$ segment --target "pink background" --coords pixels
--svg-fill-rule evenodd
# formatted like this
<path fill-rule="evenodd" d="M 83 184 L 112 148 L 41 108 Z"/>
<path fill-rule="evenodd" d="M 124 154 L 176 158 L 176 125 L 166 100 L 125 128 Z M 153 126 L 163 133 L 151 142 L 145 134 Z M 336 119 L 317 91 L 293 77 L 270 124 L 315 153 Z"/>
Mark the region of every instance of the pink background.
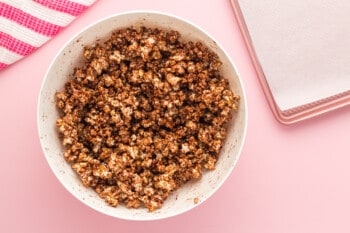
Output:
<path fill-rule="evenodd" d="M 219 233 L 234 232 L 250 233 L 279 232 L 289 233 L 302 232 L 350 232 L 350 148 L 349 144 L 350 120 L 350 107 L 344 108 L 292 126 L 281 125 L 274 118 L 260 86 L 228 0 L 205 1 L 197 0 L 131 0 L 125 1 L 99 0 L 96 4 L 48 43 L 28 57 L 0 72 L 0 208 L 0 232 L 60 232 L 151 232 L 156 233 L 171 232 L 215 232 Z M 248 101 L 249 116 L 246 143 L 237 165 L 232 174 L 219 191 L 208 200 L 191 211 L 175 217 L 158 221 L 136 222 L 117 219 L 103 215 L 85 206 L 66 191 L 51 171 L 40 148 L 36 125 L 36 106 L 40 86 L 46 71 L 54 56 L 67 40 L 84 27 L 105 16 L 129 10 L 156 10 L 178 15 L 195 23 L 211 34 L 227 51 L 235 63 L 245 85 Z"/>

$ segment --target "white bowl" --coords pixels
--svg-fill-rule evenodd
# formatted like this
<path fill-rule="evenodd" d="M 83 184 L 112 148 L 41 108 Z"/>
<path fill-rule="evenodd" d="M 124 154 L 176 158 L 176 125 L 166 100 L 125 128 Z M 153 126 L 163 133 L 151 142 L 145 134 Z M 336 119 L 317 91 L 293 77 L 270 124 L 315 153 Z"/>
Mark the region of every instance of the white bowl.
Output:
<path fill-rule="evenodd" d="M 100 212 L 117 218 L 133 220 L 152 220 L 165 218 L 177 215 L 193 208 L 207 199 L 221 186 L 231 173 L 237 161 L 243 146 L 246 132 L 247 116 L 246 97 L 242 83 L 230 58 L 220 45 L 210 36 L 200 28 L 187 21 L 171 15 L 155 12 L 128 12 L 110 16 L 99 21 L 84 29 L 70 40 L 59 52 L 49 67 L 41 88 L 38 103 L 37 123 L 41 145 L 46 158 L 53 172 L 67 190 L 83 203 Z M 151 213 L 145 208 L 135 209 L 128 209 L 121 204 L 117 208 L 109 206 L 91 189 L 84 187 L 79 179 L 63 157 L 63 149 L 56 130 L 55 122 L 59 115 L 55 105 L 55 93 L 62 88 L 72 72 L 73 68 L 82 63 L 82 53 L 84 45 L 90 45 L 98 39 L 102 41 L 108 38 L 113 30 L 127 27 L 132 25 L 139 26 L 157 27 L 163 29 L 173 29 L 180 32 L 183 40 L 200 41 L 213 51 L 217 53 L 223 63 L 221 69 L 222 75 L 229 79 L 231 89 L 237 95 L 241 96 L 240 107 L 229 127 L 227 138 L 214 171 L 205 172 L 200 180 L 188 183 L 168 197 L 162 207 Z M 199 200 L 196 205 L 194 199 Z"/>

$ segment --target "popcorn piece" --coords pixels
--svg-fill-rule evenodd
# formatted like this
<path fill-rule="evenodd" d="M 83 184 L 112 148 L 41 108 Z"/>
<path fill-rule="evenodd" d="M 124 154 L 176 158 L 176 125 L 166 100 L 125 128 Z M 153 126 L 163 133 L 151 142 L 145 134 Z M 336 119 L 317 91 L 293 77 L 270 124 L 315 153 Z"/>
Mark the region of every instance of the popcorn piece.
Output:
<path fill-rule="evenodd" d="M 175 31 L 165 31 L 155 28 L 135 28 L 131 27 L 116 31 L 103 45 L 95 44 L 84 49 L 85 65 L 74 69 L 73 79 L 67 82 L 63 90 L 56 93 L 56 104 L 62 115 L 56 122 L 57 129 L 62 139 L 62 143 L 66 148 L 64 157 L 78 175 L 85 186 L 93 188 L 108 204 L 115 207 L 122 203 L 129 208 L 145 207 L 151 212 L 161 207 L 168 196 L 189 180 L 201 178 L 203 170 L 213 170 L 226 136 L 226 125 L 231 118 L 233 110 L 237 110 L 239 106 L 239 98 L 229 88 L 228 82 L 219 72 L 221 63 L 217 55 L 200 43 L 180 41 L 180 34 Z M 193 201 L 198 204 L 198 197 Z"/>

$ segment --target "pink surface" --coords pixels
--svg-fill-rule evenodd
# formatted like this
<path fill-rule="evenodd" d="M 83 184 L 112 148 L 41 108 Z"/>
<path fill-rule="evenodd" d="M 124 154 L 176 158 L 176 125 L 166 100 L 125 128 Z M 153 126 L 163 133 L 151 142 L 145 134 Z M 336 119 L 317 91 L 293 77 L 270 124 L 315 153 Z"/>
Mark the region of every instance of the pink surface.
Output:
<path fill-rule="evenodd" d="M 205 1 L 195 0 L 190 1 L 138 0 L 121 1 L 107 0 L 99 0 L 95 5 L 48 43 L 28 57 L 0 72 L 0 104 L 1 108 L 0 123 L 0 186 L 0 232 L 129 232 L 216 232 L 220 233 L 233 232 L 251 233 L 278 232 L 290 233 L 301 232 L 350 232 L 349 218 L 350 214 L 350 149 L 349 144 L 350 120 L 350 107 L 344 108 L 292 126 L 283 126 L 275 120 L 264 96 L 232 11 L 229 0 Z M 236 64 L 246 88 L 249 113 L 247 138 L 243 152 L 233 173 L 218 192 L 207 201 L 189 212 L 172 218 L 153 222 L 136 222 L 121 220 L 103 215 L 85 206 L 66 191 L 51 171 L 40 148 L 36 126 L 36 105 L 40 86 L 48 66 L 57 52 L 70 37 L 89 24 L 105 16 L 128 10 L 156 10 L 178 15 L 195 23 L 210 33 L 227 51 Z"/>

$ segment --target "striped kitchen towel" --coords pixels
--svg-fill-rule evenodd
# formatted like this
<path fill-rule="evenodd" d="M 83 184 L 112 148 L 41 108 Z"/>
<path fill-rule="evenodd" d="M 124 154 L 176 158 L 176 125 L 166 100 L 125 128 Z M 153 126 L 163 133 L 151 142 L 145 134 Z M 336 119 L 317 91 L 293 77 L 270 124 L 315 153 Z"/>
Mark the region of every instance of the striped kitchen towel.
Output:
<path fill-rule="evenodd" d="M 0 70 L 1 70 L 13 63 L 30 54 L 54 36 L 83 12 L 97 0 L 0 0 Z"/>

